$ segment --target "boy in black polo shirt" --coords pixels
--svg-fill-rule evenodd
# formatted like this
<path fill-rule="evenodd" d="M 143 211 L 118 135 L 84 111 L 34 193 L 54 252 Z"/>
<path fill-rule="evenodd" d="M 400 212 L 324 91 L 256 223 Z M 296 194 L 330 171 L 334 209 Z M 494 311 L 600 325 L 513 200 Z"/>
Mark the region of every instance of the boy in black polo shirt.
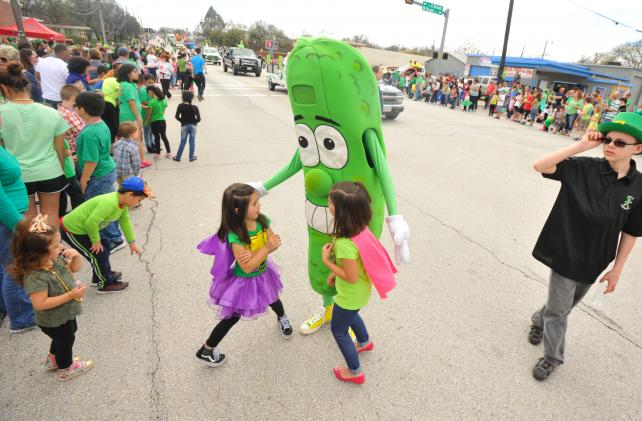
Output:
<path fill-rule="evenodd" d="M 633 155 L 642 152 L 642 116 L 632 113 L 620 113 L 611 121 L 598 126 L 599 132 L 589 132 L 578 142 L 543 157 L 534 163 L 534 169 L 545 177 L 561 182 L 561 189 L 534 249 L 533 256 L 551 269 L 547 304 L 533 314 L 529 340 L 534 346 L 544 340 L 544 357 L 539 359 L 533 369 L 533 376 L 540 381 L 546 379 L 556 367 L 564 362 L 564 350 L 568 316 L 573 307 L 579 303 L 599 276 L 615 258 L 614 266 L 599 281 L 608 283 L 605 293 L 613 292 L 619 280 L 622 269 L 638 237 L 642 236 L 642 174 L 637 171 Z M 603 143 L 604 158 L 573 157 L 578 154 L 596 147 Z"/>

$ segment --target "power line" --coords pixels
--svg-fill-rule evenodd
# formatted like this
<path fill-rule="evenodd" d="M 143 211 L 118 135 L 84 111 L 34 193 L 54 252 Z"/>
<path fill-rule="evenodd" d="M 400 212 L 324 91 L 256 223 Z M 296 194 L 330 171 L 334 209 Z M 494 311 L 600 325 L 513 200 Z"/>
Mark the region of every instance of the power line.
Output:
<path fill-rule="evenodd" d="M 615 19 L 609 17 L 603 14 L 589 8 L 573 0 L 568 0 L 569 2 L 590 12 L 598 16 L 608 20 L 612 22 L 616 25 L 622 26 L 633 30 L 639 33 L 642 33 L 642 30 L 636 28 Z"/>

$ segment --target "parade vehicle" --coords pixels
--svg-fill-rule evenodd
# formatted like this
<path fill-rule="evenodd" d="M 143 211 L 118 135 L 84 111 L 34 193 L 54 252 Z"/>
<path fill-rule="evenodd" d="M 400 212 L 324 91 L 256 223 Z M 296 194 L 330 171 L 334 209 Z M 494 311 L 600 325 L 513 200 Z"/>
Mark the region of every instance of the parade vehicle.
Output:
<path fill-rule="evenodd" d="M 204 47 L 203 51 L 203 55 L 207 63 L 211 63 L 215 65 L 220 65 L 222 64 L 222 60 L 220 55 L 217 49 L 213 47 Z"/>
<path fill-rule="evenodd" d="M 272 65 L 267 67 L 267 69 L 273 69 L 273 71 L 268 71 L 267 77 L 268 87 L 270 91 L 275 91 L 276 87 L 280 87 L 287 90 L 286 81 L 286 73 L 287 57 L 283 60 L 283 65 L 280 70 L 277 65 Z"/>
<path fill-rule="evenodd" d="M 234 75 L 238 75 L 240 73 L 254 73 L 258 78 L 261 74 L 262 67 L 260 59 L 257 58 L 253 50 L 244 48 L 238 48 L 234 47 L 227 50 L 223 59 L 223 69 L 226 73 L 229 67 L 232 70 Z"/>
<path fill-rule="evenodd" d="M 383 82 L 378 83 L 381 91 L 383 101 L 382 114 L 387 119 L 392 120 L 397 118 L 400 113 L 404 111 L 404 107 L 403 103 L 404 99 L 404 94 L 398 89 Z"/>

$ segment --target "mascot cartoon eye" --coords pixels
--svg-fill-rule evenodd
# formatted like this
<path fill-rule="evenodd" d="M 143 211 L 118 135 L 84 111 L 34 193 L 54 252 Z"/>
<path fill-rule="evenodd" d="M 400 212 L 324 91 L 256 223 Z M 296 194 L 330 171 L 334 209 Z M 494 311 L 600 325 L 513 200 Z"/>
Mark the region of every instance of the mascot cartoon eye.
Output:
<path fill-rule="evenodd" d="M 295 127 L 301 160 L 304 166 L 311 167 L 318 165 L 319 161 L 319 152 L 314 134 L 310 128 L 303 124 L 297 124 Z"/>
<path fill-rule="evenodd" d="M 319 142 L 318 148 L 321 162 L 327 167 L 333 169 L 340 169 L 344 167 L 348 160 L 348 150 L 346 142 L 344 138 L 338 130 L 333 127 L 325 125 L 321 125 L 316 128 L 315 133 L 315 137 Z"/>

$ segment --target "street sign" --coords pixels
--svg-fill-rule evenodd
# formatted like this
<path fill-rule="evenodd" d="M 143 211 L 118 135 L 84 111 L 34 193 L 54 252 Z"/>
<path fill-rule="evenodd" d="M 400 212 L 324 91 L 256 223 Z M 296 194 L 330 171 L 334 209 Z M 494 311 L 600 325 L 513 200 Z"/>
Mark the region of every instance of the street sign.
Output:
<path fill-rule="evenodd" d="M 272 48 L 272 40 L 265 40 L 265 49 L 269 49 L 268 50 Z"/>
<path fill-rule="evenodd" d="M 423 1 L 422 8 L 422 10 L 436 14 L 441 15 L 443 14 L 443 6 L 441 5 L 435 4 L 425 1 Z"/>

